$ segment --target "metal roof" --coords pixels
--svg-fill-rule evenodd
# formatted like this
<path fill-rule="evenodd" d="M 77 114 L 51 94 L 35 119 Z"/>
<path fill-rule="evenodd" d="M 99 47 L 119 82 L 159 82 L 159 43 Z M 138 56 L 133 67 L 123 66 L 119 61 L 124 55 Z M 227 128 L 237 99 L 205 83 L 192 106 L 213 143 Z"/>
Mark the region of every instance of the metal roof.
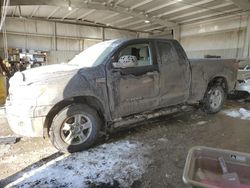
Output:
<path fill-rule="evenodd" d="M 167 29 L 173 28 L 179 24 L 185 24 L 210 19 L 235 14 L 240 14 L 249 10 L 250 4 L 245 0 L 166 0 L 35 0 L 11 0 L 7 16 L 10 17 L 24 17 L 33 19 L 37 18 L 47 20 L 82 23 L 88 23 L 106 26 L 107 27 L 115 27 L 125 29 L 147 32 L 161 32 Z M 69 6 L 73 8 L 69 11 Z"/>

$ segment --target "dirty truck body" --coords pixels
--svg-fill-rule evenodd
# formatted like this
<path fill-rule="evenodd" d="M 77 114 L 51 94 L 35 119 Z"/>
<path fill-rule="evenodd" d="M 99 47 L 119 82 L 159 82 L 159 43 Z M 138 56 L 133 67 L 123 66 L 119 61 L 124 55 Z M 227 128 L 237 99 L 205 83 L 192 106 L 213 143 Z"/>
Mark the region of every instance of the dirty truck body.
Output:
<path fill-rule="evenodd" d="M 200 102 L 204 110 L 210 113 L 216 113 L 221 109 L 226 93 L 234 88 L 237 75 L 237 69 L 235 60 L 189 60 L 180 44 L 174 40 L 150 39 L 129 39 L 108 41 L 95 45 L 81 53 L 67 64 L 50 65 L 16 73 L 10 80 L 9 98 L 6 102 L 6 111 L 9 124 L 13 131 L 21 135 L 32 137 L 41 137 L 48 133 L 54 146 L 62 151 L 71 152 L 83 150 L 93 145 L 100 133 L 111 131 L 115 128 L 123 127 L 135 122 L 175 111 L 181 104 Z"/>

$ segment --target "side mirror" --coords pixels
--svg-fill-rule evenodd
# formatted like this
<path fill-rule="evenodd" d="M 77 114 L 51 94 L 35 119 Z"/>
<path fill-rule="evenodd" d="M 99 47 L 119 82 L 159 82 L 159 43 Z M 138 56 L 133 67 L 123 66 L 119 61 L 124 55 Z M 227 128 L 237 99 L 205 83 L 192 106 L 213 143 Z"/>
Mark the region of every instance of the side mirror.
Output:
<path fill-rule="evenodd" d="M 119 58 L 121 59 L 117 60 L 119 61 L 117 62 L 112 63 L 113 67 L 116 68 L 121 68 L 134 67 L 138 65 L 137 58 L 135 56 L 129 55 L 125 55 Z"/>

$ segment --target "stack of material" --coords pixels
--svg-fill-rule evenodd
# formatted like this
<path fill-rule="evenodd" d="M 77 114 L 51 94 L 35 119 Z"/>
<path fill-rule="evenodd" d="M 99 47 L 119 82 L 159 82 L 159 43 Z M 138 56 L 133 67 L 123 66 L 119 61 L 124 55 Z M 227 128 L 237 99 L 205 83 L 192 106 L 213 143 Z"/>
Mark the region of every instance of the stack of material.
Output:
<path fill-rule="evenodd" d="M 0 75 L 0 104 L 4 104 L 6 99 L 7 94 L 6 89 L 7 91 L 6 87 L 7 89 L 6 84 L 6 76 Z"/>

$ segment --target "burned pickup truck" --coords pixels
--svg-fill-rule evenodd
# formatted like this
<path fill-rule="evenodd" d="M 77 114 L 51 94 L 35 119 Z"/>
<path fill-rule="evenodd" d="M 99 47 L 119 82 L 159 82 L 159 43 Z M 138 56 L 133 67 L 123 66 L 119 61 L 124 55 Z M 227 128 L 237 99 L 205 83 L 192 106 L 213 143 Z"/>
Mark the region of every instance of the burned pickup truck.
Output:
<path fill-rule="evenodd" d="M 10 80 L 9 96 L 6 102 L 6 112 L 9 125 L 14 132 L 21 135 L 31 137 L 40 137 L 48 135 L 55 147 L 64 152 L 73 152 L 83 150 L 92 146 L 100 135 L 151 118 L 175 112 L 179 110 L 183 104 L 199 102 L 203 110 L 209 113 L 216 113 L 222 108 L 226 94 L 234 88 L 237 75 L 237 65 L 235 60 L 189 60 L 180 44 L 174 40 L 152 39 L 118 39 L 97 44 L 80 53 L 67 64 L 50 65 L 16 73 Z"/>

